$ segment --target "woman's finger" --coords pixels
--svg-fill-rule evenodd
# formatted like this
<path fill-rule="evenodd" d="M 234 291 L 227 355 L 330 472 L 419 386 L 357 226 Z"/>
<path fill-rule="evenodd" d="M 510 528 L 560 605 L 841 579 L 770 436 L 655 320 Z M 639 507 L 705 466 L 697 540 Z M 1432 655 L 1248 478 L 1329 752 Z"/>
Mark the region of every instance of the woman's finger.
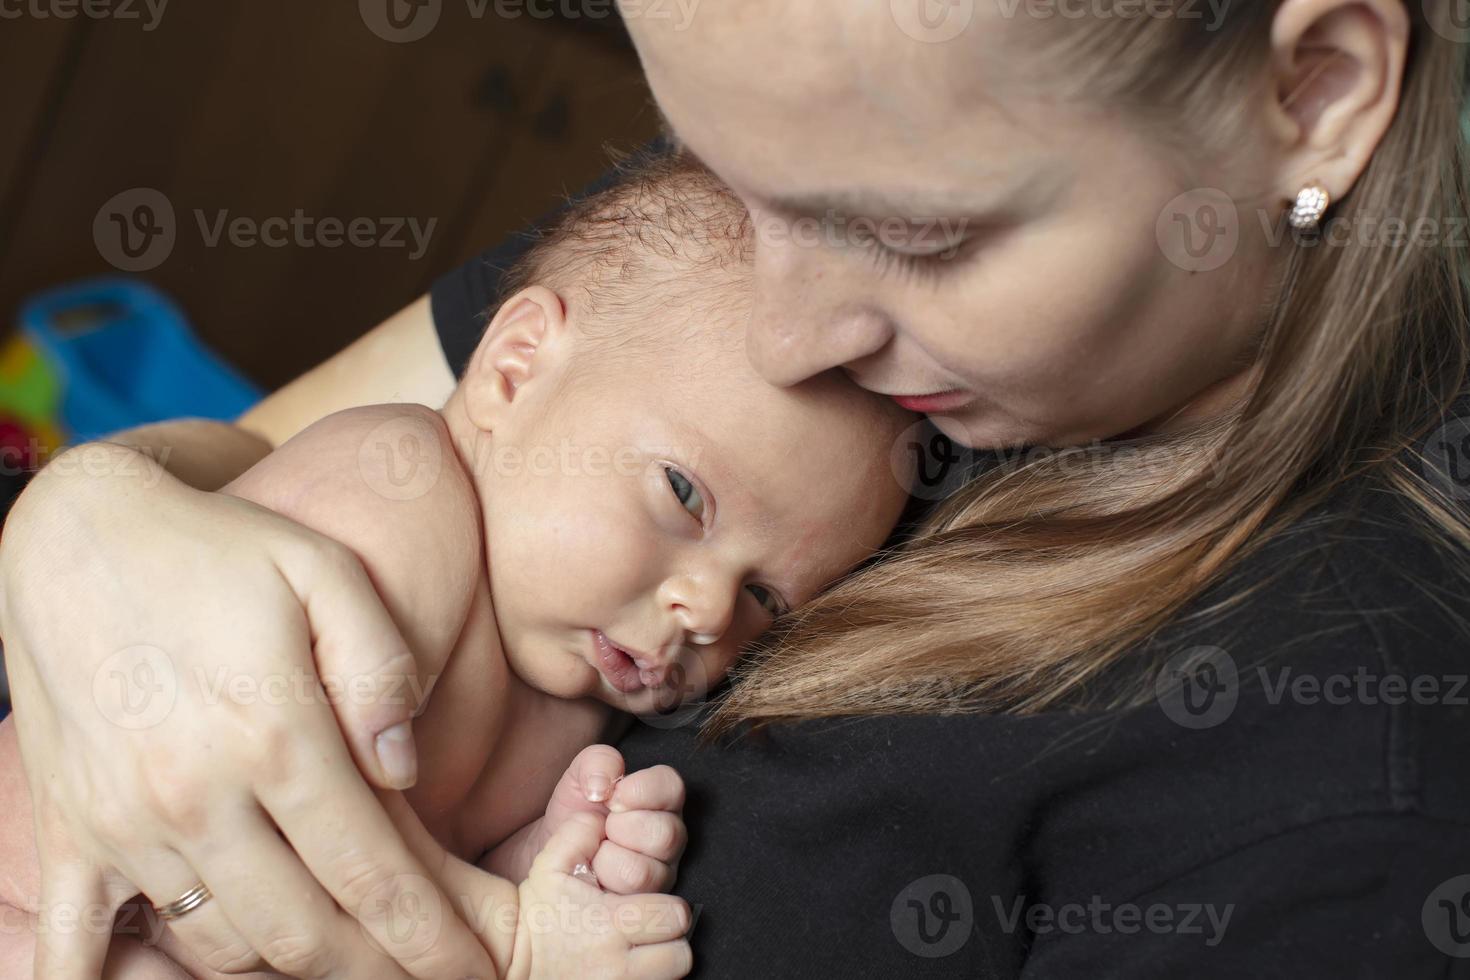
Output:
<path fill-rule="evenodd" d="M 336 543 L 320 537 L 313 547 L 284 548 L 276 561 L 283 576 L 301 602 L 309 622 L 318 677 L 329 692 L 335 684 L 340 695 L 332 699 L 337 722 L 359 770 L 377 787 L 402 790 L 412 785 L 417 777 L 417 757 L 411 722 L 423 696 L 413 656 L 357 558 Z"/>
<path fill-rule="evenodd" d="M 258 813 L 237 823 L 230 835 L 232 851 L 207 846 L 182 856 L 215 895 L 211 900 L 270 966 L 286 975 L 308 979 L 345 977 L 404 978 L 430 974 L 411 974 L 395 965 L 392 957 L 375 948 L 350 916 L 346 915 L 305 868 L 263 815 Z M 250 863 L 239 862 L 235 854 L 250 853 Z M 192 912 L 173 923 L 182 927 Z"/>
<path fill-rule="evenodd" d="M 601 887 L 607 891 L 621 895 L 635 895 L 643 893 L 664 891 L 673 886 L 674 869 L 667 863 L 609 841 L 603 841 L 591 865 Z"/>
<path fill-rule="evenodd" d="M 39 980 L 94 980 L 102 974 L 111 937 L 113 912 L 118 904 L 108 900 L 108 891 L 102 871 L 89 863 L 63 854 L 56 838 L 44 841 L 37 835 L 41 866 L 40 905 L 35 923 L 38 938 L 35 945 L 34 976 Z"/>
<path fill-rule="evenodd" d="M 682 809 L 685 801 L 685 787 L 681 776 L 671 766 L 659 765 L 634 772 L 617 783 L 607 807 L 613 814 L 634 810 L 654 810 L 677 811 Z"/>
<path fill-rule="evenodd" d="M 654 810 L 634 810 L 609 815 L 606 824 L 606 834 L 609 841 L 626 849 L 640 853 L 656 860 L 671 863 L 679 859 L 687 843 L 687 829 L 679 813 Z"/>
<path fill-rule="evenodd" d="M 276 779 L 263 781 L 257 788 L 258 799 L 290 845 L 283 858 L 297 875 L 309 872 L 341 907 L 362 925 L 357 945 L 368 935 L 414 978 L 491 976 L 492 964 L 488 954 L 389 818 L 379 798 L 354 769 L 330 714 L 297 734 L 294 743 L 312 746 L 311 778 L 301 776 L 307 767 L 284 759 Z M 252 921 L 243 923 L 231 911 L 231 918 L 249 939 L 268 932 L 278 915 L 284 894 L 261 897 L 276 908 L 241 908 Z M 233 844 L 233 853 L 256 853 L 248 848 Z"/>
<path fill-rule="evenodd" d="M 150 853 L 146 862 L 137 862 L 138 867 L 124 866 L 121 871 L 131 880 L 143 886 L 144 898 L 133 914 L 120 918 L 114 933 L 133 935 L 147 946 L 160 943 L 162 930 L 167 929 L 188 952 L 189 956 L 211 970 L 226 973 L 242 972 L 260 968 L 263 962 L 253 945 L 243 936 L 226 915 L 222 904 L 211 896 L 202 903 L 174 918 L 165 918 L 157 911 L 183 899 L 203 882 L 202 876 L 176 851 Z"/>

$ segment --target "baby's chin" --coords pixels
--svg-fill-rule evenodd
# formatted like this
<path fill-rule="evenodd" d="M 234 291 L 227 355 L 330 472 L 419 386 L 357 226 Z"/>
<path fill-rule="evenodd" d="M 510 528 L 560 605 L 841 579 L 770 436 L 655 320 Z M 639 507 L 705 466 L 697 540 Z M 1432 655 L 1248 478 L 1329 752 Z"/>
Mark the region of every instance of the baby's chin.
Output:
<path fill-rule="evenodd" d="M 596 682 L 587 695 L 619 711 L 634 715 L 654 727 L 675 727 L 688 721 L 697 709 L 694 699 L 687 697 L 690 692 L 671 686 L 655 688 L 644 687 L 632 692 L 620 692 L 598 673 Z"/>

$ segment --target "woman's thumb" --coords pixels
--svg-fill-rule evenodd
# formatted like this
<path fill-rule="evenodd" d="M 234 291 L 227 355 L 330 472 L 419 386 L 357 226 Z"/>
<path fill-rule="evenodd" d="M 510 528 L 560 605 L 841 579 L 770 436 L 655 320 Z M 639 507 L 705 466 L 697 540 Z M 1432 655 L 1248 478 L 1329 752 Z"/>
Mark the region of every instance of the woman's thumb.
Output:
<path fill-rule="evenodd" d="M 417 759 L 411 724 L 423 696 L 415 659 L 359 562 L 348 553 L 348 561 L 277 563 L 301 601 L 309 622 L 316 672 L 335 713 L 340 728 L 363 775 L 381 788 L 401 790 L 412 786 L 417 776 Z"/>

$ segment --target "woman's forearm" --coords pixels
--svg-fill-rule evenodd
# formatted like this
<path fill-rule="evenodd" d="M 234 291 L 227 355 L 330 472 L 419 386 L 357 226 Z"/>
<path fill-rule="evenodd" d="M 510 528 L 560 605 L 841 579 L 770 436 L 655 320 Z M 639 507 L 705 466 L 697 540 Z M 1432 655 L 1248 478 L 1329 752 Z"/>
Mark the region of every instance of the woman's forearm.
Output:
<path fill-rule="evenodd" d="M 428 298 L 421 297 L 341 352 L 262 400 L 234 424 L 198 419 L 171 420 L 127 430 L 104 440 L 139 452 L 194 489 L 213 491 L 229 482 L 291 436 L 323 416 L 346 408 L 379 402 L 408 401 L 438 406 L 448 395 L 455 381 L 437 346 Z M 74 466 L 85 460 L 76 456 L 69 461 Z"/>
<path fill-rule="evenodd" d="M 130 429 L 108 437 L 105 442 L 133 450 L 148 458 L 185 484 L 200 490 L 213 491 L 234 479 L 270 452 L 272 447 L 265 439 L 230 423 L 196 419 L 179 419 Z"/>

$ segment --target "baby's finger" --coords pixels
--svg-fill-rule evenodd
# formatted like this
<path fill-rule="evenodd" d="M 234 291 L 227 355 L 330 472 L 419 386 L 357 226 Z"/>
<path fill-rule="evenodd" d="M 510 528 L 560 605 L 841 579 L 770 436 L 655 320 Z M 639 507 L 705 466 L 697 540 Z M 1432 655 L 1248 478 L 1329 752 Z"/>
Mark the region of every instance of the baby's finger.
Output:
<path fill-rule="evenodd" d="M 579 813 L 572 815 L 556 830 L 536 857 L 532 866 L 532 874 L 549 871 L 570 875 L 578 864 L 591 864 L 603 839 L 604 818 L 597 814 L 589 813 Z"/>
<path fill-rule="evenodd" d="M 659 765 L 632 773 L 618 783 L 608 804 L 608 808 L 613 814 L 634 810 L 658 810 L 674 812 L 682 809 L 685 801 L 685 787 L 681 776 L 671 766 Z"/>
<path fill-rule="evenodd" d="M 692 951 L 688 940 L 679 940 L 669 942 L 640 946 L 631 951 L 626 962 L 628 975 L 646 980 L 677 980 L 686 976 L 692 971 L 693 963 Z"/>
<path fill-rule="evenodd" d="M 611 814 L 606 821 L 606 835 L 608 840 L 629 850 L 641 853 L 656 860 L 670 863 L 677 861 L 687 843 L 687 831 L 682 817 L 677 813 L 653 810 L 637 810 Z"/>
<path fill-rule="evenodd" d="M 624 777 L 625 766 L 623 758 L 617 749 L 608 745 L 596 744 L 584 748 L 572 762 L 562 780 L 568 789 L 574 789 L 581 799 L 596 803 L 606 802 L 613 791 L 615 784 Z M 558 791 L 564 787 L 559 784 Z"/>
<path fill-rule="evenodd" d="M 644 893 L 668 891 L 673 885 L 675 873 L 673 867 L 663 862 L 609 841 L 603 841 L 591 865 L 600 886 L 606 891 L 620 895 L 636 895 Z"/>
<path fill-rule="evenodd" d="M 691 915 L 687 902 L 676 896 L 657 894 L 640 894 L 612 899 L 612 920 L 628 942 L 636 946 L 673 942 L 684 939 L 690 929 Z"/>

